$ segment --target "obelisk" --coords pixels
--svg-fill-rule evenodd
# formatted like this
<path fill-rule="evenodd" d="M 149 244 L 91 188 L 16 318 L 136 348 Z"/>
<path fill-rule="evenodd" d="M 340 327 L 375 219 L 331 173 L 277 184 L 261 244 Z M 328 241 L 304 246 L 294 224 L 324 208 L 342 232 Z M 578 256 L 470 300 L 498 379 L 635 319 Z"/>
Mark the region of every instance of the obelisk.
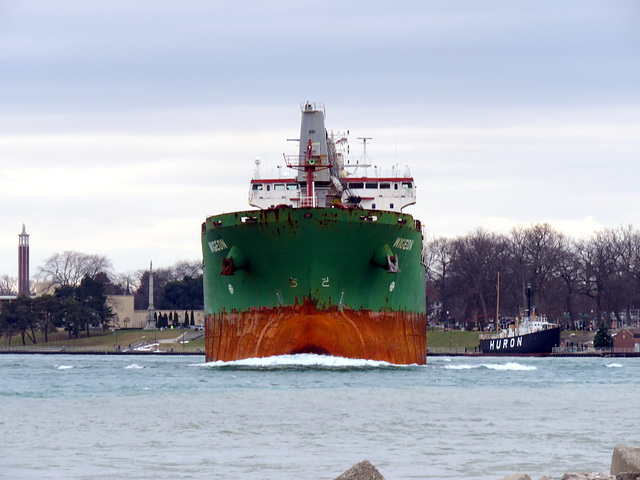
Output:
<path fill-rule="evenodd" d="M 153 278 L 152 261 L 150 262 L 149 279 L 149 301 L 148 305 L 147 318 L 146 316 L 147 321 L 145 329 L 156 329 L 156 322 L 154 316 L 155 311 L 153 303 Z"/>

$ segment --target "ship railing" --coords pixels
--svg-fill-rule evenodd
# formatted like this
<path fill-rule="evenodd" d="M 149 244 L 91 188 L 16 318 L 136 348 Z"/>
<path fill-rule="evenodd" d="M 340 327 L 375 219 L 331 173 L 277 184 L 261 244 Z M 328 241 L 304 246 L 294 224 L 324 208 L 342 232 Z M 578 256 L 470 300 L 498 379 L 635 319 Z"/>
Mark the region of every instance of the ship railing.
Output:
<path fill-rule="evenodd" d="M 469 353 L 469 350 L 465 347 L 427 347 L 427 355 L 460 355 L 464 354 Z"/>
<path fill-rule="evenodd" d="M 321 111 L 326 118 L 325 104 L 320 102 L 304 102 L 306 103 L 301 103 L 300 106 L 302 112 L 309 111 Z"/>
<path fill-rule="evenodd" d="M 283 157 L 285 161 L 285 165 L 290 168 L 304 168 L 306 165 L 307 156 L 303 155 L 284 154 Z"/>
<path fill-rule="evenodd" d="M 358 160 L 350 159 L 344 160 L 343 168 L 355 169 L 363 169 L 362 173 L 353 172 L 349 175 L 356 178 L 362 177 L 374 179 L 381 178 L 389 178 L 406 179 L 413 178 L 408 167 L 404 169 L 398 168 L 387 169 L 371 168 L 371 164 L 364 164 Z"/>
<path fill-rule="evenodd" d="M 561 346 L 552 348 L 552 353 L 556 354 L 577 353 L 595 353 L 596 351 L 594 348 L 586 345 L 577 345 L 573 346 Z"/>
<path fill-rule="evenodd" d="M 535 332 L 531 330 L 524 328 L 508 330 L 502 330 L 496 333 L 496 332 L 484 334 L 479 334 L 479 339 L 484 340 L 511 338 Z"/>
<path fill-rule="evenodd" d="M 628 347 L 608 347 L 594 348 L 593 346 L 584 344 L 575 344 L 577 345 L 562 346 L 553 348 L 553 354 L 580 353 L 593 353 L 605 355 L 620 355 L 631 354 L 640 355 L 640 349 Z"/>
<path fill-rule="evenodd" d="M 321 170 L 329 168 L 333 166 L 328 155 L 324 154 L 323 155 L 313 156 L 309 159 L 306 155 L 283 154 L 284 159 L 287 167 L 299 170 L 304 170 L 310 167 L 315 167 L 315 170 Z"/>
<path fill-rule="evenodd" d="M 309 196 L 302 196 L 301 195 L 299 204 L 301 208 L 312 208 L 316 206 L 316 201 L 315 197 Z"/>

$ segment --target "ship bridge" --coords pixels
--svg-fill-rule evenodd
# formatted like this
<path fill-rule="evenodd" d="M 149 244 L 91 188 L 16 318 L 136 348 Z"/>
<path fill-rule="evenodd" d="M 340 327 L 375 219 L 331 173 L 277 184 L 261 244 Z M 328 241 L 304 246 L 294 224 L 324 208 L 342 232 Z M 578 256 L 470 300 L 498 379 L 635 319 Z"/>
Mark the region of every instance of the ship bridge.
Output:
<path fill-rule="evenodd" d="M 347 138 L 348 132 L 329 133 L 325 127 L 325 112 L 323 104 L 307 102 L 301 106 L 302 115 L 299 142 L 299 151 L 297 155 L 284 155 L 285 163 L 293 175 L 282 174 L 284 169 L 279 166 L 277 172 L 264 175 L 260 171 L 260 162 L 256 159 L 256 169 L 250 186 L 249 203 L 253 207 L 264 209 L 283 207 L 320 207 L 341 206 L 374 210 L 383 210 L 400 212 L 406 207 L 416 203 L 415 184 L 408 167 L 403 171 L 396 166 L 387 172 L 371 166 L 371 160 L 366 151 L 368 137 L 360 138 L 365 148 L 359 160 L 344 159 L 349 150 Z"/>

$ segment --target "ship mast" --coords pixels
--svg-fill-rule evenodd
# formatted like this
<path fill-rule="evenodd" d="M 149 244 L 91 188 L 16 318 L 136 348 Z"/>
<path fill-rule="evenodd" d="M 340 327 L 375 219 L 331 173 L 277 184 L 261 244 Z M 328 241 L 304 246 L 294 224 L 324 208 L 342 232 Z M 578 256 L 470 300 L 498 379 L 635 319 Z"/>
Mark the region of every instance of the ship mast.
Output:
<path fill-rule="evenodd" d="M 302 106 L 302 115 L 300 137 L 299 155 L 284 155 L 286 166 L 300 171 L 296 180 L 300 183 L 306 183 L 306 191 L 304 195 L 300 195 L 300 207 L 316 207 L 318 203 L 315 185 L 315 181 L 326 183 L 330 181 L 329 169 L 333 164 L 328 154 L 327 135 L 324 123 L 324 105 L 308 102 Z"/>
<path fill-rule="evenodd" d="M 305 154 L 305 159 L 304 163 L 307 176 L 306 202 L 303 201 L 301 204 L 302 207 L 315 207 L 316 205 L 315 187 L 314 182 L 315 161 L 312 157 L 313 147 L 311 138 L 309 139 Z"/>
<path fill-rule="evenodd" d="M 497 332 L 499 328 L 499 314 L 500 294 L 500 275 L 498 270 L 497 277 L 497 281 L 496 288 L 497 292 L 496 311 L 496 325 L 495 327 Z"/>
<path fill-rule="evenodd" d="M 364 167 L 365 171 L 365 175 L 367 175 L 367 167 L 371 166 L 371 162 L 368 156 L 366 148 L 367 146 L 367 142 L 368 140 L 372 140 L 372 137 L 357 137 L 358 140 L 362 140 L 363 144 L 363 152 L 358 163 L 359 165 Z"/>

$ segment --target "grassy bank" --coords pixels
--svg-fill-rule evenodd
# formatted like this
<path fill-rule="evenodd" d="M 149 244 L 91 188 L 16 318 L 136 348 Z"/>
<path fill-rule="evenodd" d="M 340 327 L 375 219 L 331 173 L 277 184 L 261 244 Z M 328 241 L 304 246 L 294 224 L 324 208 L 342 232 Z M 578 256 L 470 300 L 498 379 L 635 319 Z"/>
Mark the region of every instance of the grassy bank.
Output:
<path fill-rule="evenodd" d="M 10 346 L 24 348 L 24 349 L 46 347 L 55 348 L 82 349 L 80 348 L 94 349 L 115 350 L 119 345 L 121 350 L 138 345 L 158 343 L 161 350 L 170 351 L 172 347 L 176 352 L 182 349 L 195 350 L 199 348 L 204 352 L 204 337 L 185 343 L 180 343 L 179 337 L 187 331 L 189 336 L 195 333 L 191 330 L 171 329 L 157 330 L 125 329 L 111 331 L 92 331 L 88 337 L 86 332 L 81 332 L 79 338 L 70 340 L 67 332 L 61 331 L 49 334 L 49 341 L 45 343 L 43 334 L 37 333 L 36 338 L 37 343 L 33 344 L 30 340 L 26 338 L 26 346 L 22 346 L 22 336 L 13 336 Z M 9 341 L 6 336 L 1 338 L 0 348 L 5 348 L 9 346 Z"/>
<path fill-rule="evenodd" d="M 36 334 L 37 345 L 27 339 L 26 346 L 22 348 L 22 341 L 20 336 L 13 336 L 10 347 L 17 347 L 26 349 L 43 347 L 77 349 L 85 348 L 90 349 L 117 350 L 118 344 L 123 351 L 129 347 L 146 344 L 159 343 L 159 349 L 169 351 L 173 348 L 174 352 L 204 350 L 205 344 L 204 336 L 181 344 L 179 338 L 185 331 L 190 335 L 194 335 L 195 331 L 178 329 L 168 330 L 121 329 L 121 330 L 103 332 L 99 331 L 92 331 L 89 337 L 83 331 L 78 339 L 69 339 L 67 332 L 61 331 L 49 335 L 49 342 L 45 343 L 42 334 Z M 479 345 L 479 332 L 454 330 L 448 331 L 430 327 L 427 331 L 427 346 L 432 349 L 473 352 Z M 569 342 L 587 344 L 593 340 L 593 332 L 576 332 L 564 331 L 562 335 L 562 340 L 569 344 Z M 4 348 L 9 346 L 7 337 L 1 337 L 0 342 L 0 349 Z"/>
<path fill-rule="evenodd" d="M 119 330 L 103 332 L 99 331 L 92 331 L 90 336 L 86 337 L 86 332 L 81 332 L 79 339 L 69 339 L 67 332 L 61 331 L 49 335 L 49 342 L 45 343 L 41 333 L 36 336 L 37 344 L 33 344 L 30 340 L 26 340 L 26 348 L 47 346 L 51 347 L 115 349 L 118 344 L 123 349 L 140 344 L 159 343 L 160 349 L 169 351 L 172 347 L 176 352 L 183 348 L 204 350 L 204 337 L 191 341 L 185 344 L 179 343 L 178 338 L 186 330 L 158 330 L 123 329 Z M 431 348 L 465 348 L 472 351 L 479 345 L 478 338 L 478 332 L 453 330 L 449 332 L 441 329 L 435 329 L 427 331 L 427 345 Z M 10 346 L 17 347 L 22 347 L 22 341 L 20 336 L 13 336 Z M 0 347 L 8 347 L 8 339 L 3 336 Z"/>
<path fill-rule="evenodd" d="M 479 332 L 454 330 L 446 331 L 440 329 L 427 329 L 427 346 L 430 348 L 466 348 L 467 351 L 472 351 L 479 346 Z"/>

